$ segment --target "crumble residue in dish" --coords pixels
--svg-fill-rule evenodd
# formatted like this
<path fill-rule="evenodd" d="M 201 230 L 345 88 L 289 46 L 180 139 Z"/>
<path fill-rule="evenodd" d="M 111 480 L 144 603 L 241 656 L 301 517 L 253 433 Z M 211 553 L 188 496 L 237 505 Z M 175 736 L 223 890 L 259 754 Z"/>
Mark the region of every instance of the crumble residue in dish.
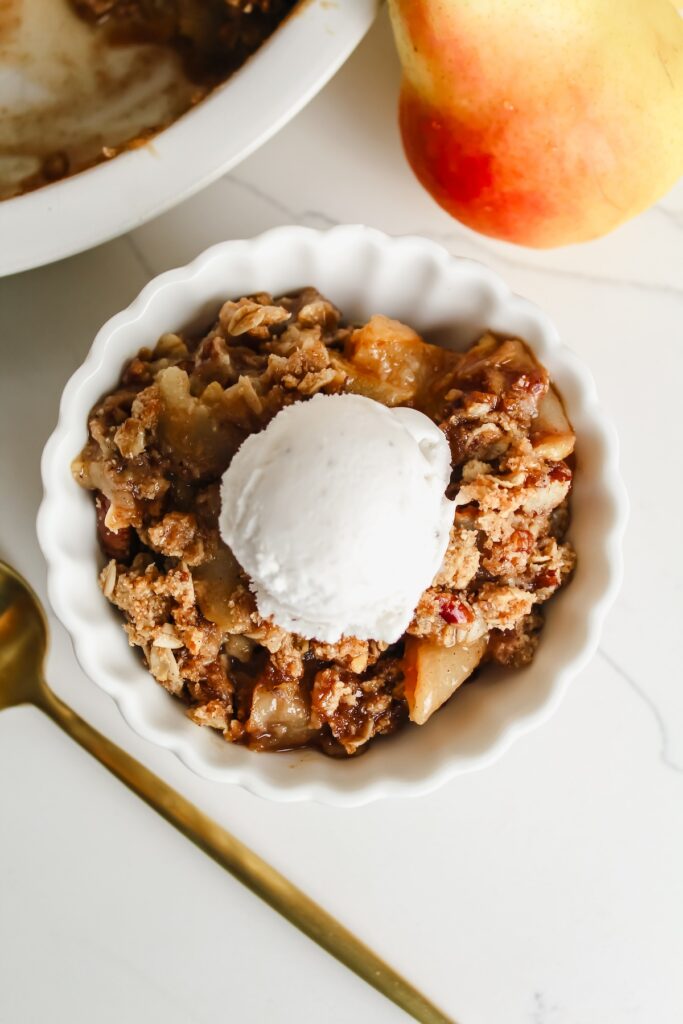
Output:
<path fill-rule="evenodd" d="M 0 100 L 5 108 L 0 123 L 0 200 L 20 195 L 115 157 L 124 150 L 141 147 L 202 100 L 246 61 L 295 7 L 295 0 L 140 0 L 6 0 L 0 4 L 0 68 L 4 74 Z"/>

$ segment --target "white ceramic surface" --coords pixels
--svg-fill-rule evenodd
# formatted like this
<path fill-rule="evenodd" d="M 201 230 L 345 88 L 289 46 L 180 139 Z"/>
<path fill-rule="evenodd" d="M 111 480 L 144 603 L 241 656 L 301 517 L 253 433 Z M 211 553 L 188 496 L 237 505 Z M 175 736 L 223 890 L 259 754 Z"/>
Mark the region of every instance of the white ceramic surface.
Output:
<path fill-rule="evenodd" d="M 114 697 L 130 725 L 142 735 L 176 752 L 189 767 L 208 778 L 239 783 L 256 794 L 279 800 L 312 800 L 354 806 L 383 796 L 424 794 L 457 774 L 480 768 L 497 758 L 515 738 L 546 718 L 556 708 L 568 681 L 595 652 L 604 615 L 619 586 L 626 501 L 617 466 L 616 435 L 599 408 L 591 375 L 560 341 L 552 324 L 540 310 L 512 293 L 494 273 L 476 262 L 454 258 L 431 241 L 413 237 L 394 239 L 367 228 L 342 225 L 325 233 L 298 227 L 277 228 L 253 240 L 226 242 L 213 247 L 187 266 L 165 273 L 151 282 L 129 308 L 111 319 L 99 332 L 89 356 L 64 389 L 58 427 L 46 447 L 42 465 L 45 496 L 39 517 L 39 539 L 48 563 L 51 604 L 72 635 L 78 658 L 89 676 Z M 313 750 L 259 756 L 189 722 L 181 705 L 156 686 L 129 647 L 118 619 L 99 592 L 97 580 L 98 555 L 91 498 L 74 484 L 68 466 L 84 442 L 88 411 L 100 395 L 115 385 L 123 361 L 164 332 L 211 319 L 223 299 L 265 289 L 275 294 L 312 282 L 353 320 L 381 312 L 412 324 L 430 340 L 461 347 L 488 328 L 526 338 L 559 386 L 578 437 L 571 538 L 578 552 L 578 568 L 571 586 L 552 602 L 539 653 L 530 668 L 512 673 L 487 672 L 477 684 L 464 689 L 424 728 L 411 727 L 350 763 L 326 759 Z"/>
<path fill-rule="evenodd" d="M 294 116 L 334 74 L 367 32 L 375 16 L 379 0 L 330 3 L 325 0 L 304 0 L 243 67 L 208 97 L 147 144 L 60 181 L 0 203 L 0 276 L 44 264 L 83 250 L 137 226 L 201 188 L 247 156 Z M 58 61 L 83 59 L 80 50 L 69 56 L 47 50 L 46 57 L 55 60 L 55 67 L 34 82 L 21 66 L 4 65 L 0 49 L 0 105 L 9 113 L 5 118 L 11 134 L 11 113 L 20 111 L 34 96 L 42 102 L 60 87 Z M 143 93 L 134 101 L 156 111 L 157 97 Z M 159 70 L 159 89 L 171 89 Z M 57 34 L 65 29 L 58 21 L 50 26 Z M 92 120 L 92 111 L 82 113 L 83 121 Z M 48 24 L 49 7 L 43 14 L 42 23 Z M 112 120 L 121 113 L 115 103 Z"/>

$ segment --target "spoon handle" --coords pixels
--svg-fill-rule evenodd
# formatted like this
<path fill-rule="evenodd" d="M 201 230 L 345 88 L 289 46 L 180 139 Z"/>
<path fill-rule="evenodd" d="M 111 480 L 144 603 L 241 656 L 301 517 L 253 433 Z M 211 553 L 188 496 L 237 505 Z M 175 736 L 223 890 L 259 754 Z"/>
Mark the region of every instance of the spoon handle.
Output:
<path fill-rule="evenodd" d="M 320 946 L 422 1024 L 455 1024 L 335 919 L 242 842 L 207 816 L 165 782 L 92 727 L 43 684 L 36 705 L 74 740 L 151 807 L 232 875 Z"/>

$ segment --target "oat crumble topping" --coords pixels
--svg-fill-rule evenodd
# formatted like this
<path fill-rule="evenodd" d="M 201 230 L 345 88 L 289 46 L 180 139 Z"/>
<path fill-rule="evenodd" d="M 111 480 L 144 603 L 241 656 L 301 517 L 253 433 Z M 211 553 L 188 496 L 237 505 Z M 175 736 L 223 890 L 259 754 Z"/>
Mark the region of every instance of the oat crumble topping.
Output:
<path fill-rule="evenodd" d="M 470 661 L 436 701 L 437 707 L 482 659 L 518 669 L 532 661 L 543 625 L 542 606 L 571 576 L 576 556 L 566 539 L 574 437 L 547 373 L 521 341 L 486 334 L 463 354 L 425 343 L 411 328 L 379 315 L 354 329 L 328 299 L 311 288 L 278 298 L 262 293 L 224 303 L 213 326 L 200 338 L 170 332 L 126 363 L 118 386 L 90 412 L 88 442 L 72 467 L 77 482 L 94 492 L 98 538 L 107 561 L 99 577 L 104 595 L 122 614 L 129 642 L 139 650 L 156 681 L 184 702 L 193 721 L 259 751 L 314 744 L 335 757 L 355 754 L 376 737 L 393 733 L 408 721 L 428 718 L 429 699 L 418 714 L 414 706 L 424 664 L 443 665 L 443 657 Z M 457 502 L 451 538 L 441 569 L 422 595 L 405 637 L 392 647 L 347 636 L 335 644 L 308 641 L 260 617 L 247 578 L 218 533 L 219 480 L 245 437 L 262 429 L 283 407 L 320 393 L 354 392 L 391 406 L 409 405 L 428 415 L 444 431 L 453 455 L 449 495 Z"/>

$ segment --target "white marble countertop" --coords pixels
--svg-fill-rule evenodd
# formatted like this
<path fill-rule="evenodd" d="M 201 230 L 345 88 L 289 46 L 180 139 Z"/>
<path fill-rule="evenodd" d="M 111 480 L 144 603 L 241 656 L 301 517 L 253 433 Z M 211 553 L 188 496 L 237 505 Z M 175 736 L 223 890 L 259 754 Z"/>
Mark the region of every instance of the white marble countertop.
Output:
<path fill-rule="evenodd" d="M 429 798 L 342 811 L 313 805 L 277 805 L 193 776 L 174 757 L 131 734 L 112 702 L 79 671 L 66 636 L 54 619 L 48 673 L 52 684 L 78 711 L 249 843 L 342 920 L 462 1024 L 680 1024 L 683 1014 L 683 675 L 678 647 L 683 609 L 683 552 L 673 544 L 683 496 L 679 465 L 683 434 L 677 382 L 683 371 L 683 186 L 647 213 L 606 239 L 578 248 L 546 253 L 521 250 L 477 237 L 448 219 L 415 184 L 400 152 L 395 113 L 398 70 L 384 16 L 336 79 L 291 125 L 237 170 L 179 208 L 119 240 L 65 262 L 0 281 L 0 335 L 2 347 L 0 554 L 18 566 L 44 595 L 44 571 L 33 524 L 40 496 L 39 454 L 55 420 L 59 393 L 102 321 L 129 302 L 148 278 L 223 238 L 249 236 L 278 223 L 366 222 L 392 233 L 420 233 L 493 266 L 518 291 L 544 307 L 595 374 L 602 400 L 618 426 L 633 509 L 626 543 L 626 577 L 597 657 L 572 685 L 556 716 L 486 771 L 456 780 Z M 0 1022 L 104 1022 L 315 1021 L 405 1020 L 400 1012 L 308 942 L 185 842 L 30 708 L 0 717 Z"/>

